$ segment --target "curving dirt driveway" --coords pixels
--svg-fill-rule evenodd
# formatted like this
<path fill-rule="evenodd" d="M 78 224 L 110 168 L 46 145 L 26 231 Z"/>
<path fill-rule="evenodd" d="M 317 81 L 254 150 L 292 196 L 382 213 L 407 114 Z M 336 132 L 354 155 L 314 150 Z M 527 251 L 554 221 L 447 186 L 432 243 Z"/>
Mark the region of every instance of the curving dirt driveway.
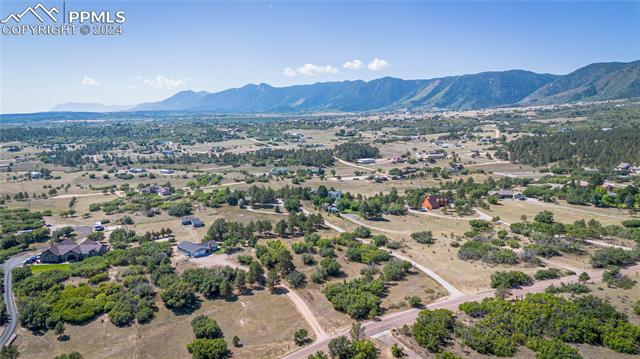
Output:
<path fill-rule="evenodd" d="M 296 309 L 303 317 L 315 334 L 316 340 L 324 340 L 329 337 L 322 327 L 313 313 L 304 300 L 292 289 L 285 285 L 280 285 L 280 286 L 286 294 L 288 298 L 294 305 Z M 247 270 L 247 267 L 231 260 L 227 254 L 213 254 L 205 257 L 195 258 L 190 258 L 190 261 L 204 267 L 209 267 L 228 266 L 239 269 Z"/>

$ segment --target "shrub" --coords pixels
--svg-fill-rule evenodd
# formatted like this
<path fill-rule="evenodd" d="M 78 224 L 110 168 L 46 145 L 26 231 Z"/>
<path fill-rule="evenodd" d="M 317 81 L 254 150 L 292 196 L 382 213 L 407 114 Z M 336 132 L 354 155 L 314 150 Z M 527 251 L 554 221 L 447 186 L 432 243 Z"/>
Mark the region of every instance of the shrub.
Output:
<path fill-rule="evenodd" d="M 553 279 L 561 277 L 562 273 L 559 269 L 555 268 L 549 268 L 551 269 L 543 270 L 539 270 L 535 273 L 534 278 L 537 280 L 542 280 Z"/>
<path fill-rule="evenodd" d="M 411 238 L 417 242 L 423 244 L 432 244 L 436 241 L 434 239 L 431 231 L 422 231 L 418 232 L 415 232 L 411 234 Z"/>
<path fill-rule="evenodd" d="M 306 282 L 306 277 L 304 273 L 295 270 L 293 271 L 287 275 L 286 279 L 289 284 L 294 288 L 301 288 L 305 286 Z"/>
<path fill-rule="evenodd" d="M 594 268 L 602 268 L 608 266 L 625 266 L 629 265 L 634 264 L 637 259 L 637 254 L 633 251 L 627 251 L 621 248 L 605 248 L 597 251 L 593 254 L 591 259 L 591 263 Z"/>
<path fill-rule="evenodd" d="M 305 253 L 301 255 L 301 257 L 304 264 L 310 266 L 317 264 L 314 258 L 311 254 Z"/>
<path fill-rule="evenodd" d="M 432 352 L 437 352 L 450 341 L 455 322 L 454 314 L 450 311 L 443 309 L 437 309 L 435 310 L 425 310 L 421 311 L 413 327 L 413 335 L 418 343 Z"/>
<path fill-rule="evenodd" d="M 195 306 L 197 301 L 194 288 L 190 285 L 183 281 L 178 281 L 170 286 L 160 294 L 161 298 L 167 307 L 168 308 L 174 310 L 185 310 Z"/>
<path fill-rule="evenodd" d="M 499 271 L 491 274 L 491 288 L 518 288 L 523 286 L 527 286 L 533 284 L 533 279 L 525 273 L 518 271 Z"/>
<path fill-rule="evenodd" d="M 99 273 L 94 275 L 89 278 L 89 283 L 93 284 L 97 284 L 101 282 L 108 281 L 109 279 L 109 274 L 105 272 L 101 273 Z"/>
<path fill-rule="evenodd" d="M 191 324 L 192 329 L 194 334 L 196 338 L 212 339 L 221 338 L 223 337 L 223 333 L 217 322 L 215 320 L 203 315 L 199 315 L 192 319 Z"/>
<path fill-rule="evenodd" d="M 619 268 L 614 268 L 614 269 L 603 272 L 603 282 L 607 284 L 610 287 L 626 289 L 632 288 L 636 283 L 636 281 L 621 273 Z"/>
<path fill-rule="evenodd" d="M 361 319 L 370 318 L 380 314 L 380 298 L 385 290 L 384 283 L 380 278 L 368 281 L 363 278 L 357 278 L 348 282 L 327 284 L 324 288 L 323 292 L 328 300 L 331 302 L 335 309 L 346 313 L 355 319 Z"/>
<path fill-rule="evenodd" d="M 362 226 L 360 226 L 354 231 L 355 235 L 359 238 L 367 238 L 371 237 L 371 231 L 369 228 Z"/>
<path fill-rule="evenodd" d="M 582 357 L 578 351 L 578 350 L 567 344 L 557 339 L 546 340 L 540 339 L 532 339 L 527 342 L 527 347 L 537 352 L 536 353 L 536 359 L 554 359 L 558 358 L 567 359 L 582 359 Z"/>
<path fill-rule="evenodd" d="M 311 340 L 308 336 L 308 332 L 306 329 L 302 328 L 295 331 L 294 336 L 294 342 L 299 346 L 303 346 L 311 342 Z"/>
<path fill-rule="evenodd" d="M 409 272 L 412 266 L 410 262 L 402 260 L 392 260 L 387 263 L 384 267 L 382 271 L 385 280 L 390 281 L 399 281 L 405 278 L 405 277 Z"/>
<path fill-rule="evenodd" d="M 230 353 L 227 347 L 227 343 L 222 339 L 210 339 L 198 338 L 189 343 L 187 347 L 188 351 L 193 355 L 193 359 L 225 359 L 229 357 Z"/>
<path fill-rule="evenodd" d="M 421 299 L 417 296 L 411 296 L 407 298 L 407 302 L 411 307 L 416 308 L 420 307 L 422 304 L 422 303 Z"/>
<path fill-rule="evenodd" d="M 320 266 L 328 276 L 338 276 L 341 272 L 341 267 L 339 263 L 338 263 L 336 259 L 330 257 L 322 259 L 320 263 Z"/>
<path fill-rule="evenodd" d="M 625 227 L 630 228 L 639 228 L 640 226 L 640 219 L 628 219 L 630 220 L 625 220 L 620 223 Z"/>

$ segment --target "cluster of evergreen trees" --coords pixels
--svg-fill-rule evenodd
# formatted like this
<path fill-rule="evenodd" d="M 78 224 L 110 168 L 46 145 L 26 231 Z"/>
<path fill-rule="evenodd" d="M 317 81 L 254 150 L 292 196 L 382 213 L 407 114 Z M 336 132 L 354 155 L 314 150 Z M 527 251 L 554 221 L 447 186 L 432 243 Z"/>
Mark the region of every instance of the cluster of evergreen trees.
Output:
<path fill-rule="evenodd" d="M 610 169 L 622 162 L 626 162 L 635 164 L 640 163 L 640 130 L 635 126 L 613 129 L 609 131 L 604 131 L 599 128 L 589 129 L 581 129 L 573 131 L 542 136 L 525 136 L 514 140 L 506 144 L 510 159 L 515 162 L 537 166 L 542 166 L 556 162 L 560 162 L 569 167 L 585 166 Z"/>

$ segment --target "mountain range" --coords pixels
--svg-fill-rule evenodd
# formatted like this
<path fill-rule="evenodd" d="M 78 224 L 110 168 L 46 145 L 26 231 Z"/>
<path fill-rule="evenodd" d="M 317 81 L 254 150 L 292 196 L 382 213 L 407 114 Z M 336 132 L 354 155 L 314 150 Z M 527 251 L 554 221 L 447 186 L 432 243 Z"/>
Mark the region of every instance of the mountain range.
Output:
<path fill-rule="evenodd" d="M 616 62 L 590 64 L 566 75 L 541 74 L 522 70 L 490 72 L 421 80 L 408 80 L 386 77 L 365 82 L 361 80 L 317 83 L 284 87 L 274 87 L 267 84 L 250 84 L 240 87 L 213 93 L 206 92 L 182 91 L 162 101 L 141 104 L 111 111 L 188 111 L 230 113 L 294 113 L 340 111 L 350 112 L 361 111 L 415 109 L 444 109 L 461 110 L 496 107 L 553 104 L 580 101 L 593 101 L 640 97 L 640 60 L 626 63 Z M 76 111 L 106 112 L 101 104 L 66 104 L 57 106 L 53 110 Z"/>

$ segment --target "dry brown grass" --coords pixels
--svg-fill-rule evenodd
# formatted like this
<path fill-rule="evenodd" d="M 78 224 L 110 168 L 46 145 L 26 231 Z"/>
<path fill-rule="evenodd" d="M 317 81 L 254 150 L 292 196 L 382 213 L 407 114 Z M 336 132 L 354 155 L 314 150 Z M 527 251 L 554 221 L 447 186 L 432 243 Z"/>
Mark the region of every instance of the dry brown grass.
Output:
<path fill-rule="evenodd" d="M 165 309 L 161 302 L 155 319 L 149 324 L 120 328 L 115 327 L 105 315 L 83 326 L 66 325 L 66 332 L 71 338 L 67 341 L 58 341 L 52 330 L 43 335 L 34 335 L 24 329 L 20 329 L 20 335 L 16 342 L 23 358 L 49 358 L 62 353 L 77 351 L 83 354 L 85 358 L 141 358 L 158 359 L 191 358 L 185 346 L 194 339 L 190 325 L 191 319 L 197 315 L 203 314 L 214 318 L 222 328 L 230 348 L 233 352 L 235 358 L 276 358 L 295 347 L 293 340 L 293 334 L 297 329 L 304 328 L 313 333 L 285 295 L 272 295 L 267 290 L 255 291 L 253 295 L 241 296 L 234 302 L 219 300 L 202 302 L 201 308 L 189 315 L 176 315 Z M 232 348 L 231 339 L 236 334 L 244 344 L 243 348 Z"/>

